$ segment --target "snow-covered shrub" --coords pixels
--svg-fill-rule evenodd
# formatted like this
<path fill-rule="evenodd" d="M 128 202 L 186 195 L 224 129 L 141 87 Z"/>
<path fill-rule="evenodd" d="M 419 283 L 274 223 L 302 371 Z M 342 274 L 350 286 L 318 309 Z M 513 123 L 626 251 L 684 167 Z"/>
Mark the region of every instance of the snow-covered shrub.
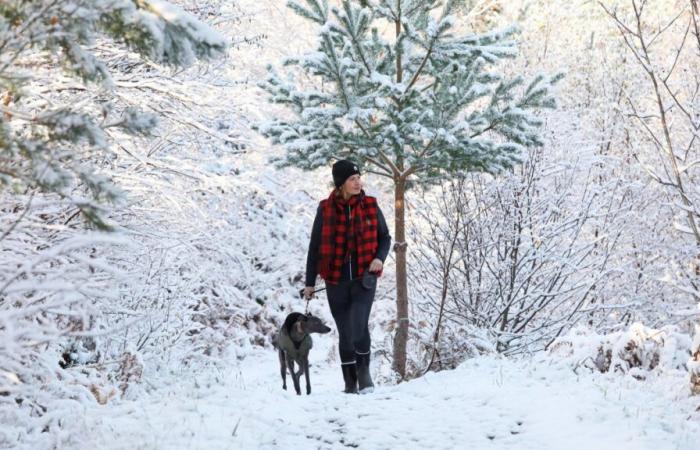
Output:
<path fill-rule="evenodd" d="M 687 364 L 690 377 L 690 390 L 693 395 L 700 395 L 700 326 L 696 325 L 692 346 L 691 345 L 692 356 Z"/>
<path fill-rule="evenodd" d="M 0 447 L 10 447 L 18 442 L 33 443 L 36 448 L 59 446 L 71 435 L 70 430 L 80 427 L 80 421 L 68 419 L 78 416 L 83 403 L 96 401 L 90 387 L 104 384 L 100 375 L 93 371 L 84 372 L 74 368 L 95 362 L 98 355 L 94 333 L 94 319 L 105 305 L 115 300 L 116 296 L 111 286 L 117 283 L 117 275 L 104 256 L 105 249 L 120 242 L 115 236 L 104 234 L 87 234 L 79 228 L 62 225 L 60 220 L 44 223 L 43 214 L 54 218 L 56 213 L 50 203 L 26 213 L 20 222 L 8 223 L 7 216 L 0 217 L 0 229 L 12 228 L 12 232 L 0 239 L 2 245 L 0 271 L 0 414 L 2 425 L 0 433 Z M 0 211 L 6 212 L 15 199 L 0 198 Z"/>
<path fill-rule="evenodd" d="M 119 388 L 124 395 L 131 384 L 140 382 L 143 375 L 144 365 L 140 355 L 135 351 L 126 351 L 121 357 L 118 369 L 118 375 Z"/>
<path fill-rule="evenodd" d="M 265 346 L 279 321 L 277 317 L 286 302 L 295 297 L 295 283 L 300 283 L 309 225 L 315 211 L 305 206 L 313 204 L 306 195 L 280 195 L 271 175 L 263 174 L 255 167 L 239 167 L 238 157 L 202 152 L 200 161 L 191 161 L 187 151 L 173 151 L 168 156 L 189 177 L 176 177 L 142 168 L 144 177 L 131 182 L 124 188 L 132 200 L 148 213 L 126 209 L 118 220 L 134 232 L 132 249 L 117 249 L 112 256 L 114 263 L 126 273 L 129 281 L 122 286 L 120 302 L 101 320 L 105 327 L 123 329 L 103 343 L 108 358 L 117 357 L 132 343 L 145 359 L 155 358 L 159 363 L 147 365 L 151 368 L 170 363 L 220 362 L 230 358 L 244 357 L 254 346 Z M 213 162 L 226 173 L 218 174 L 212 170 Z M 167 177 L 168 190 L 161 188 Z"/>
<path fill-rule="evenodd" d="M 106 401 L 111 390 L 103 375 L 92 368 L 105 354 L 97 337 L 113 334 L 101 318 L 118 309 L 119 286 L 128 283 L 111 253 L 117 246 L 131 252 L 124 234 L 103 234 L 85 229 L 113 230 L 119 227 L 110 219 L 110 204 L 125 208 L 124 191 L 115 185 L 113 169 L 121 163 L 116 147 L 124 151 L 133 138 L 151 132 L 157 120 L 147 108 L 136 108 L 118 94 L 132 68 L 123 63 L 145 56 L 152 72 L 156 62 L 174 66 L 192 65 L 196 58 L 222 54 L 227 44 L 223 37 L 179 8 L 161 0 L 132 1 L 128 0 L 24 1 L 11 0 L 0 2 L 0 91 L 3 95 L 0 118 L 0 343 L 0 447 L 20 443 L 37 448 L 58 448 L 80 435 L 80 414 L 76 412 L 85 402 Z"/>
<path fill-rule="evenodd" d="M 435 334 L 437 330 L 432 326 L 428 325 L 425 321 L 421 321 L 416 324 L 410 337 L 409 366 L 412 370 L 408 372 L 413 376 L 418 376 L 428 370 L 433 371 L 450 370 L 455 368 L 466 360 L 481 355 L 496 352 L 496 338 L 486 330 L 460 323 L 450 322 L 444 323 L 439 330 L 437 342 Z"/>
<path fill-rule="evenodd" d="M 447 319 L 438 326 L 434 321 L 424 318 L 413 323 L 409 330 L 407 357 L 406 379 L 418 378 L 428 371 L 438 371 L 454 369 L 466 360 L 482 355 L 496 352 L 496 336 L 483 329 Z M 371 327 L 373 339 L 373 357 L 378 361 L 380 381 L 387 383 L 395 383 L 401 379 L 391 368 L 393 342 L 396 319 L 390 315 L 385 305 L 378 306 L 373 309 Z"/>
<path fill-rule="evenodd" d="M 643 372 L 657 370 L 686 370 L 691 346 L 691 338 L 671 326 L 655 329 L 647 327 L 639 323 L 635 323 L 627 330 L 601 335 L 587 328 L 577 327 L 564 336 L 556 339 L 549 347 L 548 354 L 551 358 L 564 361 L 576 369 L 583 368 L 604 373 L 609 372 L 629 373 L 638 378 L 646 377 Z"/>
<path fill-rule="evenodd" d="M 612 231 L 603 236 L 596 236 L 589 221 L 594 217 L 609 217 L 613 214 L 598 201 L 598 197 L 576 183 L 576 173 L 595 164 L 596 158 L 560 161 L 541 150 L 533 150 L 521 165 L 516 166 L 513 171 L 495 177 L 478 174 L 457 178 L 438 189 L 426 192 L 424 199 L 415 208 L 412 236 L 417 245 L 417 256 L 412 262 L 412 286 L 426 297 L 419 309 L 434 322 L 448 321 L 486 330 L 496 337 L 498 351 L 509 354 L 544 348 L 553 339 L 583 318 L 588 318 L 597 288 L 605 284 L 611 273 L 607 266 L 611 248 L 621 230 Z"/>

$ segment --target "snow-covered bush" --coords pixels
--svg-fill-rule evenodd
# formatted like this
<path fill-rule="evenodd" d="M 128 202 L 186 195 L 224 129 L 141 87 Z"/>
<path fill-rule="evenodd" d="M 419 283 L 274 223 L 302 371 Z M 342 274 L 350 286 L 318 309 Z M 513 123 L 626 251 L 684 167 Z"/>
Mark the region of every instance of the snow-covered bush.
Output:
<path fill-rule="evenodd" d="M 42 213 L 53 217 L 56 212 L 50 203 L 39 207 L 35 201 L 33 210 L 26 213 L 21 223 L 9 223 L 6 216 L 0 217 L 0 229 L 14 228 L 1 240 L 0 289 L 0 421 L 0 447 L 11 447 L 18 442 L 34 442 L 37 448 L 47 448 L 52 444 L 59 447 L 74 426 L 79 428 L 80 423 L 69 418 L 79 416 L 80 403 L 95 401 L 90 387 L 101 382 L 101 377 L 93 371 L 86 373 L 70 370 L 71 366 L 94 362 L 98 355 L 93 335 L 94 320 L 104 306 L 118 298 L 111 286 L 118 281 L 104 254 L 104 249 L 119 242 L 114 236 L 85 233 L 62 225 L 57 220 L 46 223 Z M 0 204 L 0 211 L 6 212 L 13 199 L 3 198 Z"/>
<path fill-rule="evenodd" d="M 175 67 L 191 66 L 197 58 L 223 54 L 227 40 L 191 15 L 163 0 L 131 0 L 15 1 L 0 2 L 0 91 L 2 95 L 0 122 L 0 374 L 0 446 L 11 446 L 19 442 L 38 448 L 60 447 L 76 438 L 80 422 L 77 411 L 83 402 L 103 402 L 110 397 L 110 381 L 94 366 L 105 363 L 104 339 L 117 331 L 106 327 L 103 317 L 119 309 L 120 287 L 129 283 L 113 257 L 115 249 L 133 250 L 124 234 L 101 233 L 85 229 L 112 230 L 119 228 L 109 204 L 126 209 L 125 191 L 115 184 L 115 168 L 133 140 L 154 130 L 157 114 L 122 101 L 124 77 L 135 67 L 130 62 L 157 67 L 157 63 Z M 137 379 L 136 365 L 130 364 L 127 379 Z"/>
<path fill-rule="evenodd" d="M 236 156 L 200 155 L 201 161 L 189 161 L 185 152 L 173 151 L 168 158 L 190 177 L 169 177 L 167 191 L 159 188 L 163 175 L 150 174 L 153 180 L 127 186 L 127 191 L 136 203 L 148 210 L 148 214 L 140 214 L 135 210 L 126 210 L 120 220 L 131 231 L 130 238 L 139 241 L 128 248 L 116 249 L 113 253 L 114 264 L 127 274 L 129 282 L 122 285 L 120 302 L 101 319 L 104 327 L 123 329 L 103 342 L 103 350 L 115 358 L 132 345 L 148 359 L 157 359 L 155 366 L 171 363 L 190 365 L 205 361 L 214 362 L 245 356 L 255 346 L 267 345 L 285 305 L 296 297 L 295 284 L 301 281 L 302 256 L 307 244 L 304 224 L 311 221 L 311 210 L 304 210 L 305 196 L 280 196 L 273 180 L 252 167 L 239 167 Z M 209 168 L 215 159 L 225 174 L 217 175 Z"/>
<path fill-rule="evenodd" d="M 638 321 L 656 328 L 673 321 L 690 332 L 694 315 L 679 323 L 680 313 L 693 308 L 697 303 L 694 260 L 697 256 L 696 246 L 688 234 L 676 228 L 677 223 L 684 226 L 687 215 L 679 200 L 668 194 L 674 190 L 670 184 L 654 182 L 649 172 L 665 172 L 665 155 L 645 127 L 662 136 L 655 97 L 649 76 L 629 50 L 616 23 L 602 7 L 615 11 L 631 26 L 637 27 L 632 0 L 604 2 L 580 2 L 575 9 L 567 0 L 535 0 L 526 4 L 519 2 L 503 2 L 502 22 L 518 20 L 523 34 L 519 44 L 524 58 L 515 59 L 510 69 L 519 74 L 566 68 L 567 75 L 561 82 L 558 113 L 546 120 L 547 154 L 563 162 L 590 153 L 596 155 L 595 163 L 577 172 L 577 184 L 595 194 L 598 203 L 617 210 L 615 216 L 595 215 L 589 220 L 592 232 L 604 237 L 619 233 L 607 267 L 615 273 L 605 283 L 596 285 L 597 297 L 591 307 L 599 311 L 589 324 L 604 333 Z M 651 50 L 654 68 L 669 69 L 681 41 L 686 44 L 668 84 L 683 103 L 690 87 L 693 92 L 699 59 L 691 54 L 697 40 L 684 39 L 685 28 L 691 18 L 691 2 L 635 2 L 645 4 L 640 24 L 654 39 Z M 685 175 L 691 175 L 697 168 L 693 163 L 698 141 L 688 148 L 687 121 L 683 110 L 693 113 L 692 105 L 677 108 L 673 99 L 666 95 L 672 138 L 680 148 L 673 152 L 687 161 L 680 163 Z M 657 30 L 666 30 L 656 37 L 657 24 L 665 24 Z M 691 189 L 687 191 L 691 200 L 697 193 Z M 545 51 L 542 47 L 543 37 L 547 43 Z M 675 20 L 670 28 L 664 26 Z"/>
<path fill-rule="evenodd" d="M 690 377 L 690 387 L 692 395 L 700 395 L 700 326 L 696 325 L 693 342 L 691 347 L 692 357 L 688 362 L 688 369 Z"/>
<path fill-rule="evenodd" d="M 645 378 L 645 372 L 656 370 L 686 370 L 691 346 L 691 338 L 687 335 L 679 332 L 675 327 L 669 326 L 658 329 L 650 328 L 636 322 L 627 330 L 601 335 L 586 327 L 577 327 L 566 335 L 556 339 L 548 349 L 548 355 L 552 358 L 569 364 L 576 370 L 583 368 L 603 373 L 608 372 L 628 373 L 637 378 Z"/>
<path fill-rule="evenodd" d="M 580 245 L 595 245 L 587 263 L 580 267 L 575 277 L 588 272 L 589 278 L 580 277 L 575 289 L 591 287 L 590 293 L 569 323 L 580 321 L 603 333 L 640 321 L 656 328 L 672 322 L 688 332 L 696 316 L 691 307 L 697 303 L 697 251 L 688 217 L 697 214 L 677 195 L 670 154 L 676 155 L 684 183 L 691 185 L 697 166 L 694 162 L 698 142 L 688 130 L 688 119 L 698 106 L 688 101 L 696 87 L 696 80 L 688 74 L 697 72 L 698 62 L 696 40 L 686 40 L 684 31 L 693 18 L 690 2 L 679 2 L 671 6 L 661 2 L 645 2 L 644 13 L 637 22 L 632 1 L 602 2 L 621 19 L 655 37 L 650 52 L 655 70 L 676 68 L 667 82 L 670 90 L 660 83 L 662 98 L 668 109 L 674 152 L 662 151 L 666 145 L 657 106 L 648 74 L 631 55 L 617 25 L 599 3 L 583 3 L 572 9 L 569 1 L 537 0 L 524 5 L 518 2 L 504 2 L 495 21 L 500 24 L 518 21 L 521 26 L 520 49 L 524 57 L 515 59 L 509 69 L 520 75 L 532 75 L 544 70 L 567 68 L 567 75 L 561 82 L 558 111 L 545 119 L 545 159 L 549 165 L 536 179 L 539 189 L 536 196 L 559 208 L 563 218 L 577 217 L 584 208 L 572 204 L 585 196 L 592 201 L 585 227 L 577 238 Z M 439 288 L 434 288 L 431 301 L 432 319 L 437 318 L 440 302 Z M 424 268 L 434 264 L 437 259 L 434 252 L 427 266 L 422 254 L 413 265 Z M 460 315 L 465 322 L 481 320 L 479 315 L 467 310 Z M 505 215 L 507 211 L 473 208 L 472 214 L 479 217 L 485 211 Z M 525 337 L 517 333 L 501 336 L 516 345 Z M 476 282 L 483 271 L 489 272 L 493 266 L 472 271 L 472 281 Z M 564 209 L 558 199 L 564 191 L 571 197 Z M 485 202 L 499 200 L 493 190 L 484 194 Z M 692 203 L 698 192 L 686 188 L 687 199 Z M 421 237 L 420 243 L 440 241 L 431 235 Z M 670 24 L 658 37 L 655 24 Z M 442 272 L 433 269 L 432 281 L 440 281 Z M 471 248 L 476 255 L 484 250 L 480 244 Z M 507 273 L 498 274 L 507 289 Z M 422 278 L 414 286 L 431 286 Z M 417 203 L 413 210 L 425 210 L 424 203 Z M 547 43 L 545 51 L 541 48 L 543 32 Z M 606 269 L 599 272 L 595 265 L 602 262 Z M 466 276 L 464 269 L 456 268 L 462 278 Z M 515 265 L 516 269 L 528 271 L 527 267 Z M 680 58 L 669 59 L 668 55 L 679 54 Z M 523 227 L 526 236 L 531 227 Z"/>
<path fill-rule="evenodd" d="M 410 352 L 409 352 L 412 370 L 412 375 L 417 376 L 428 370 L 436 371 L 453 369 L 466 360 L 485 354 L 496 352 L 496 337 L 487 330 L 482 329 L 463 323 L 448 322 L 444 323 L 439 331 L 437 342 L 435 340 L 435 328 L 424 321 L 420 321 L 414 329 L 414 333 L 411 337 L 412 343 Z"/>
<path fill-rule="evenodd" d="M 407 353 L 407 367 L 405 379 L 412 379 L 422 376 L 428 371 L 438 371 L 454 369 L 466 360 L 482 355 L 496 352 L 496 339 L 494 335 L 485 330 L 466 324 L 446 321 L 440 325 L 437 342 L 436 338 L 437 324 L 431 321 L 422 319 L 416 321 L 410 329 Z M 381 325 L 376 327 L 372 337 L 378 339 L 373 344 L 373 356 L 379 364 L 379 380 L 384 383 L 394 383 L 402 380 L 396 373 L 390 370 L 392 356 L 391 352 L 393 335 L 389 332 L 395 327 L 394 323 L 395 319 L 380 313 L 379 321 Z"/>
<path fill-rule="evenodd" d="M 412 235 L 418 247 L 418 255 L 413 262 L 411 274 L 414 288 L 422 292 L 425 299 L 419 309 L 436 323 L 445 322 L 483 329 L 495 336 L 498 351 L 509 354 L 540 349 L 581 319 L 590 317 L 597 286 L 604 285 L 611 272 L 607 267 L 609 253 L 619 234 L 619 229 L 596 237 L 588 221 L 593 217 L 609 217 L 613 214 L 599 204 L 597 196 L 577 184 L 575 174 L 592 164 L 584 158 L 565 163 L 545 155 L 545 151 L 535 150 L 511 173 L 496 177 L 474 175 L 458 179 L 426 194 L 422 202 L 415 207 L 415 225 Z"/>

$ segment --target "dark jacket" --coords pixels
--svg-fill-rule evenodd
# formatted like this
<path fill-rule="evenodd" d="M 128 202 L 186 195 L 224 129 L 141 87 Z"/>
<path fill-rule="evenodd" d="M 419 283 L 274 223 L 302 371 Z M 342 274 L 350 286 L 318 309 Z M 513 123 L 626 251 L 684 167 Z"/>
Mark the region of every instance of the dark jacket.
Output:
<path fill-rule="evenodd" d="M 307 257 L 306 272 L 306 282 L 305 286 L 315 286 L 317 276 L 319 257 L 319 249 L 321 241 L 321 233 L 323 222 L 323 212 L 320 203 L 313 223 L 312 230 Z M 377 206 L 377 241 L 378 245 L 375 257 L 384 262 L 389 252 L 391 243 L 391 236 L 381 209 Z M 357 277 L 357 255 L 353 252 L 350 262 L 345 262 L 341 270 L 341 281 L 346 281 L 351 280 Z"/>

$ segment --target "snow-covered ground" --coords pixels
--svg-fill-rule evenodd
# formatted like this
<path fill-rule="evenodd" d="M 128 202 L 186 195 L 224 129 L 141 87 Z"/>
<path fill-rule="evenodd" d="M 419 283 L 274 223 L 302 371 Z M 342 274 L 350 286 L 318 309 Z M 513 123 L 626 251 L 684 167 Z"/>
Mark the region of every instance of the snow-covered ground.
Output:
<path fill-rule="evenodd" d="M 132 401 L 124 400 L 106 407 L 90 407 L 85 413 L 92 449 L 325 449 L 357 448 L 366 449 L 577 449 L 692 450 L 700 448 L 700 422 L 695 411 L 697 400 L 687 396 L 685 374 L 678 372 L 651 375 L 643 382 L 628 375 L 576 373 L 568 365 L 544 356 L 521 361 L 490 356 L 469 360 L 455 370 L 429 374 L 417 380 L 393 386 L 378 386 L 372 395 L 348 395 L 340 392 L 342 383 L 339 366 L 327 363 L 332 337 L 318 337 L 311 355 L 312 395 L 296 396 L 290 383 L 288 391 L 282 391 L 276 353 L 271 350 L 256 353 L 226 369 L 181 374 L 178 382 Z"/>
<path fill-rule="evenodd" d="M 121 224 L 150 238 L 139 240 L 146 259 L 131 267 L 134 273 L 148 266 L 165 268 L 130 284 L 135 300 L 116 305 L 115 312 L 131 317 L 132 309 L 148 319 L 133 325 L 129 339 L 134 342 L 142 324 L 146 338 L 159 329 L 138 356 L 145 358 L 146 374 L 134 378 L 125 397 L 118 394 L 100 406 L 88 391 L 94 379 L 85 375 L 85 386 L 72 384 L 74 378 L 50 380 L 46 383 L 64 384 L 49 404 L 51 413 L 37 419 L 30 437 L 46 435 L 44 423 L 60 444 L 15 448 L 120 449 L 328 449 L 340 448 L 381 449 L 609 449 L 700 450 L 700 400 L 688 396 L 688 372 L 657 368 L 640 381 L 621 373 L 591 374 L 582 367 L 575 373 L 570 362 L 541 354 L 521 360 L 487 356 L 469 360 L 455 370 L 435 373 L 398 385 L 381 383 L 386 363 L 373 365 L 378 386 L 373 395 L 355 396 L 340 393 L 342 382 L 332 335 L 318 337 L 311 355 L 312 395 L 295 396 L 288 376 L 289 391 L 282 391 L 276 352 L 258 346 L 266 343 L 274 319 L 281 319 L 294 298 L 303 269 L 308 233 L 317 201 L 329 194 L 330 166 L 308 174 L 297 169 L 274 170 L 268 158 L 280 151 L 249 130 L 249 124 L 265 119 L 273 109 L 248 81 L 264 76 L 266 63 L 279 64 L 283 57 L 300 54 L 314 47 L 315 38 L 276 0 L 241 0 L 242 9 L 251 15 L 250 30 L 269 35 L 263 48 L 251 46 L 236 53 L 237 72 L 224 100 L 219 97 L 223 89 L 212 89 L 199 100 L 216 105 L 235 104 L 238 111 L 221 129 L 246 145 L 246 152 L 229 154 L 217 146 L 211 151 L 185 139 L 191 146 L 152 156 L 162 170 L 118 173 L 115 180 L 130 194 L 139 214 Z M 392 327 L 382 327 L 393 320 L 393 263 L 390 259 L 375 305 L 371 326 L 376 350 L 391 339 Z M 377 195 L 390 223 L 392 191 L 371 175 L 366 178 L 368 194 Z M 0 417 L 0 434 L 9 429 L 7 442 L 22 442 L 21 427 L 30 422 L 21 416 L 11 428 L 7 416 Z M 649 270 L 650 293 L 657 293 L 658 275 Z M 665 318 L 668 298 L 660 296 L 664 301 L 652 303 Z M 216 366 L 200 368 L 200 359 L 220 359 Z M 120 382 L 112 379 L 99 389 L 118 390 Z M 623 304 L 624 297 L 610 296 L 610 308 Z M 327 307 L 319 303 L 319 316 L 329 318 Z M 579 135 L 572 134 L 561 145 L 579 141 Z M 119 335 L 112 341 L 115 348 L 124 346 Z M 68 369 L 79 374 L 86 369 L 79 365 Z M 176 167 L 183 177 L 175 178 L 170 167 Z M 629 289 L 621 278 L 622 295 Z M 117 359 L 104 361 L 114 367 Z M 173 304 L 178 314 L 169 315 Z M 654 233 L 645 238 L 659 240 Z M 679 351 L 684 362 L 689 356 Z"/>

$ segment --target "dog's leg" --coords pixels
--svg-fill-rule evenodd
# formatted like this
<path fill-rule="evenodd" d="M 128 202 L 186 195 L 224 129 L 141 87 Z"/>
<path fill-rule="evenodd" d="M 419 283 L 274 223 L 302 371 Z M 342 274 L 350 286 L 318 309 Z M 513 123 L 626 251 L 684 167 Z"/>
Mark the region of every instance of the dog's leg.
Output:
<path fill-rule="evenodd" d="M 285 390 L 287 389 L 286 380 L 286 374 L 287 370 L 286 365 L 286 357 L 284 351 L 281 349 L 279 349 L 278 352 L 280 364 L 280 371 L 283 382 L 283 389 Z"/>
<path fill-rule="evenodd" d="M 299 381 L 299 374 L 295 373 L 294 366 L 294 359 L 288 355 L 287 356 L 287 364 L 289 368 L 293 381 L 295 390 L 297 394 L 297 395 L 301 395 L 301 391 Z"/>
<path fill-rule="evenodd" d="M 308 396 L 311 392 L 310 377 L 309 370 L 309 366 L 308 357 L 305 357 L 302 362 L 303 366 L 303 373 L 305 374 L 306 382 L 306 392 Z"/>

